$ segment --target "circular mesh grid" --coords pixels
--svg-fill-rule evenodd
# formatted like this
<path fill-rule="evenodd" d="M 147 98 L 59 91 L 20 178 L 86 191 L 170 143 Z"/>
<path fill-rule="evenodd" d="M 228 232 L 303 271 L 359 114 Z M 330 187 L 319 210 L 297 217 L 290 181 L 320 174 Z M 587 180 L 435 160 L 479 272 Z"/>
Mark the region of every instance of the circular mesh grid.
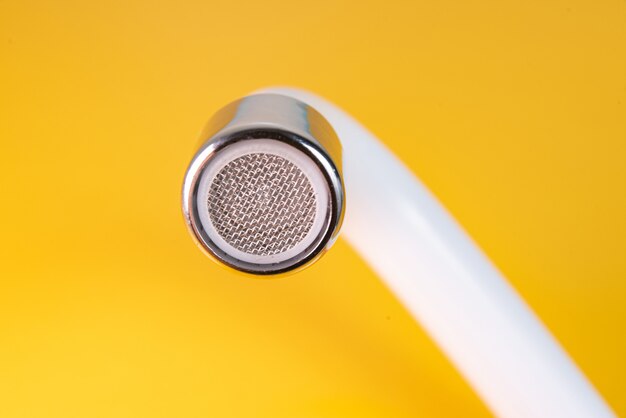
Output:
<path fill-rule="evenodd" d="M 243 252 L 256 255 L 267 256 L 281 253 L 292 248 L 306 237 L 314 222 L 316 210 L 316 198 L 312 187 L 307 177 L 296 165 L 279 156 L 262 153 L 243 155 L 226 164 L 216 175 L 212 181 L 208 195 L 208 208 L 211 222 L 221 237 L 230 245 Z"/>

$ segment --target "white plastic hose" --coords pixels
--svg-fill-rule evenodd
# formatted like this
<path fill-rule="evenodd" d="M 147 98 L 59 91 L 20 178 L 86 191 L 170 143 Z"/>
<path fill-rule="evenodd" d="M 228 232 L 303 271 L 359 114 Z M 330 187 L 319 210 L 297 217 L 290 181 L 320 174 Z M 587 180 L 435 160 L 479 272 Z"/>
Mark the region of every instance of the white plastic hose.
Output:
<path fill-rule="evenodd" d="M 552 418 L 613 417 L 613 412 L 549 332 L 491 262 L 423 185 L 380 141 L 346 113 L 322 98 L 301 90 L 281 88 L 272 88 L 262 92 L 287 95 L 307 103 L 317 110 L 331 123 L 342 142 L 344 178 L 346 187 L 347 205 L 342 235 L 375 271 L 434 340 L 492 411 L 500 417 L 520 418 L 547 417 Z"/>

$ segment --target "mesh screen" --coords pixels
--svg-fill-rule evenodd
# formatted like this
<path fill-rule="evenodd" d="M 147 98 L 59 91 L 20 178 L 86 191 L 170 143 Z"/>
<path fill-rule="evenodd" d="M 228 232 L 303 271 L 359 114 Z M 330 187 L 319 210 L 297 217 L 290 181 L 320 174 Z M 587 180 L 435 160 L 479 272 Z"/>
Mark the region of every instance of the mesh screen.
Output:
<path fill-rule="evenodd" d="M 213 225 L 222 238 L 228 243 L 239 250 L 251 254 L 264 256 L 278 254 L 293 248 L 308 234 L 314 222 L 316 205 L 316 198 L 312 187 L 308 179 L 300 169 L 289 161 L 276 155 L 257 153 L 242 156 L 225 165 L 214 178 L 210 187 L 208 197 L 209 216 Z"/>

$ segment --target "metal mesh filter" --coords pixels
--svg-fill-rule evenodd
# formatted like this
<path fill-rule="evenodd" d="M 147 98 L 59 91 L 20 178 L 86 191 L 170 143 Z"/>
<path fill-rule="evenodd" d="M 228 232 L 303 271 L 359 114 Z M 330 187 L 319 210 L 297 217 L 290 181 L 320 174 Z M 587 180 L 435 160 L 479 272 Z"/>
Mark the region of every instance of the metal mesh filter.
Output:
<path fill-rule="evenodd" d="M 279 254 L 292 248 L 306 237 L 314 223 L 316 210 L 316 197 L 308 178 L 296 165 L 279 156 L 265 153 L 243 155 L 228 163 L 215 175 L 208 192 L 208 209 L 211 222 L 219 234 L 228 244 L 245 253 L 264 256 Z"/>

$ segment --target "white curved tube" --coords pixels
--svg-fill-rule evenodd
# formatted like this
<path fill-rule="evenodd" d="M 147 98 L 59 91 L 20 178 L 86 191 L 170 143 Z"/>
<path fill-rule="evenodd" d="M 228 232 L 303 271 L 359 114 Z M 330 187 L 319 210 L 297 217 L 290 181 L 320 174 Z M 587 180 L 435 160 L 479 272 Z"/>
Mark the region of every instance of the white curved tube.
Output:
<path fill-rule="evenodd" d="M 378 140 L 360 124 L 340 109 L 319 97 L 304 91 L 282 88 L 276 88 L 263 91 L 290 96 L 305 102 L 320 112 L 334 127 L 343 144 L 343 168 L 347 200 L 343 236 L 385 282 L 413 316 L 425 329 L 491 410 L 497 416 L 526 418 L 539 417 L 612 417 L 613 412 L 548 331 L 501 274 L 462 229 L 411 172 Z"/>

